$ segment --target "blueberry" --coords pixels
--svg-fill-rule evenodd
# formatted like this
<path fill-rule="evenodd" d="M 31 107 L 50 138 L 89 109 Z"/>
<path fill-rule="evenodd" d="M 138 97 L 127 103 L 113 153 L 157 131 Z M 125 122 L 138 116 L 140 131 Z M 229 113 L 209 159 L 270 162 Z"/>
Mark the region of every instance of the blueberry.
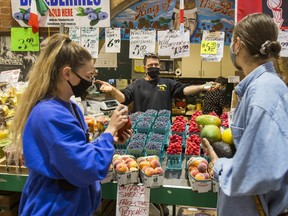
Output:
<path fill-rule="evenodd" d="M 24 18 L 23 13 L 19 12 L 18 12 L 14 14 L 14 18 L 18 20 L 23 20 L 23 16 Z"/>
<path fill-rule="evenodd" d="M 96 20 L 97 18 L 97 14 L 96 14 L 93 12 L 92 12 L 88 14 L 88 19 L 92 20 Z"/>
<path fill-rule="evenodd" d="M 103 20 L 108 18 L 108 13 L 104 12 L 99 12 L 98 14 L 99 20 Z"/>
<path fill-rule="evenodd" d="M 94 9 L 90 7 L 86 8 L 85 7 L 84 12 L 85 14 L 89 14 L 95 11 L 94 10 Z"/>
<path fill-rule="evenodd" d="M 24 16 L 25 21 L 26 20 L 29 20 L 30 18 L 30 13 L 26 13 Z"/>

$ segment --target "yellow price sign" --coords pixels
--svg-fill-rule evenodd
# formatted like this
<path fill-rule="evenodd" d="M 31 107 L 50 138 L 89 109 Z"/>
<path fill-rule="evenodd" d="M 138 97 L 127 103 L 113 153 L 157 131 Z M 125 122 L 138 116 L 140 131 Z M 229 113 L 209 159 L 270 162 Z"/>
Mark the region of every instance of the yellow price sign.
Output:
<path fill-rule="evenodd" d="M 201 44 L 201 54 L 209 54 L 216 55 L 217 53 L 217 42 L 215 41 L 202 41 Z"/>
<path fill-rule="evenodd" d="M 39 51 L 39 35 L 38 31 L 35 35 L 32 31 L 32 28 L 11 28 L 11 51 Z"/>

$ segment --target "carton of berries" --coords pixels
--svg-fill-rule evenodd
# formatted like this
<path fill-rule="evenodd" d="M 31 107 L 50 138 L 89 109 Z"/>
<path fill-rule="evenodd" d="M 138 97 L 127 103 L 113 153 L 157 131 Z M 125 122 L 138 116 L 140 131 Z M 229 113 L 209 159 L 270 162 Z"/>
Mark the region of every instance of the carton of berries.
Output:
<path fill-rule="evenodd" d="M 187 162 L 188 172 L 188 176 L 191 187 L 192 190 L 201 193 L 210 191 L 212 188 L 212 184 L 211 177 L 208 171 L 208 162 L 205 158 L 198 156 L 192 156 Z"/>
<path fill-rule="evenodd" d="M 116 179 L 119 185 L 124 185 L 138 183 L 139 167 L 139 166 L 134 156 L 130 155 L 114 155 L 112 162 L 114 173 L 116 177 Z"/>
<path fill-rule="evenodd" d="M 159 159 L 156 155 L 152 155 L 154 156 L 150 156 L 137 158 L 137 161 L 139 165 L 141 182 L 142 182 L 145 187 L 151 187 L 149 188 L 159 187 L 163 185 L 164 176 L 164 172 Z"/>

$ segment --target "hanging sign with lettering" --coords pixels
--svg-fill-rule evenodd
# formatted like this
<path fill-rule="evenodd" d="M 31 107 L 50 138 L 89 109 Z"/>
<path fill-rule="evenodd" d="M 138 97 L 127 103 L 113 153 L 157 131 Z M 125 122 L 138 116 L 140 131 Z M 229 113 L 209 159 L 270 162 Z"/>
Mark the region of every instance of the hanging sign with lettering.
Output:
<path fill-rule="evenodd" d="M 33 34 L 32 29 L 33 28 L 11 28 L 11 51 L 39 51 L 39 33 Z"/>
<path fill-rule="evenodd" d="M 288 31 L 279 31 L 278 39 L 277 39 L 279 42 L 281 46 L 281 50 L 280 55 L 282 57 L 288 57 Z"/>
<path fill-rule="evenodd" d="M 110 27 L 110 1 L 106 0 L 97 0 L 73 1 L 55 0 L 51 1 L 45 0 L 40 0 L 39 4 L 44 4 L 48 6 L 49 10 L 45 17 L 41 15 L 42 16 L 39 23 L 39 27 L 58 27 L 62 24 L 67 27 L 71 27 L 75 26 L 82 27 Z M 31 0 L 11 0 L 12 15 L 15 20 L 21 25 L 19 26 L 27 27 L 28 21 L 30 17 L 30 12 L 31 8 L 30 4 Z"/>
<path fill-rule="evenodd" d="M 201 53 L 202 61 L 207 62 L 220 62 L 223 56 L 224 48 L 224 42 L 225 32 L 212 32 L 205 30 L 203 33 L 201 44 Z"/>
<path fill-rule="evenodd" d="M 130 216 L 149 216 L 150 191 L 150 188 L 146 188 L 145 186 L 141 185 L 118 185 L 117 201 L 116 212 L 116 216 L 121 216 L 125 215 Z"/>
<path fill-rule="evenodd" d="M 159 56 L 171 56 L 169 57 L 174 58 L 189 57 L 190 55 L 190 44 L 189 35 L 190 35 L 189 31 L 185 31 L 183 36 L 181 35 L 179 30 L 168 30 L 166 31 L 158 31 L 158 52 Z"/>
<path fill-rule="evenodd" d="M 156 31 L 154 30 L 135 30 L 131 29 L 130 32 L 130 39 L 129 54 L 129 58 L 134 59 L 143 59 L 145 54 L 149 53 L 153 53 L 155 52 L 156 40 Z"/>
<path fill-rule="evenodd" d="M 105 52 L 110 53 L 120 53 L 121 43 L 121 35 L 120 28 L 106 28 L 105 31 Z"/>

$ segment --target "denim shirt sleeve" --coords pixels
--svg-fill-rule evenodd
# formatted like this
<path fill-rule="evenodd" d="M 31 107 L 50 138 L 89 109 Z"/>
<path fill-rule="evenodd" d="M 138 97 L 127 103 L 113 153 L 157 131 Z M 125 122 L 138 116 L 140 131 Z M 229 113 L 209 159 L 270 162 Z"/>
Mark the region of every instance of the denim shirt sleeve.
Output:
<path fill-rule="evenodd" d="M 245 127 L 242 131 L 239 131 L 239 137 L 235 137 L 239 141 L 237 144 L 237 150 L 233 158 L 221 158 L 217 160 L 213 168 L 215 177 L 218 178 L 220 186 L 224 193 L 229 196 L 253 195 L 258 194 L 264 194 L 269 191 L 278 190 L 283 182 L 284 177 L 287 177 L 288 169 L 288 162 L 283 152 L 288 152 L 288 144 L 287 135 L 283 133 L 279 124 L 283 124 L 279 118 L 277 119 L 273 114 L 265 112 L 263 109 L 257 106 L 251 106 L 246 114 L 250 118 L 246 118 Z M 233 136 L 234 136 L 234 132 L 232 128 Z"/>

